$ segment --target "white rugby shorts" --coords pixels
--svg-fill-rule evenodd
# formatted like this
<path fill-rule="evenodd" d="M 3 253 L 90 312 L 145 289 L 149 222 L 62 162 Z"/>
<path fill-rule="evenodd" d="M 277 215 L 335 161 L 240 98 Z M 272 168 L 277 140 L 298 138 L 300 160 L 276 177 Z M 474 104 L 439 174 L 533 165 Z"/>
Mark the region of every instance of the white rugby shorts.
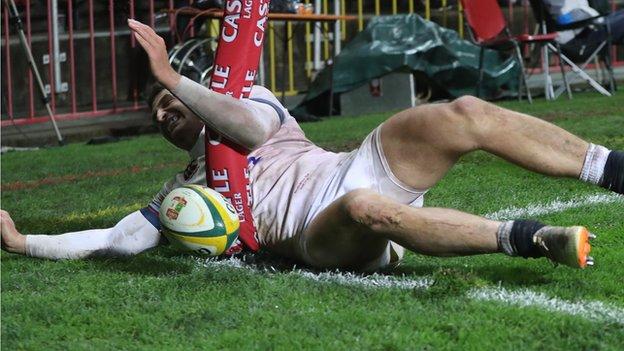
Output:
<path fill-rule="evenodd" d="M 315 200 L 306 219 L 305 228 L 307 228 L 313 219 L 324 209 L 334 201 L 350 191 L 361 188 L 371 189 L 400 203 L 415 207 L 422 207 L 426 190 L 415 189 L 400 181 L 392 172 L 382 149 L 381 140 L 381 125 L 368 135 L 359 148 L 349 153 L 343 154 L 344 159 L 332 172 L 328 172 L 326 181 L 318 196 Z M 362 265 L 364 271 L 373 271 L 389 266 L 397 265 L 403 257 L 404 247 L 388 240 L 388 246 L 384 253 L 376 259 Z M 303 233 L 298 233 L 299 239 L 295 248 L 298 252 L 298 256 L 309 264 L 314 265 L 305 249 L 306 245 Z"/>

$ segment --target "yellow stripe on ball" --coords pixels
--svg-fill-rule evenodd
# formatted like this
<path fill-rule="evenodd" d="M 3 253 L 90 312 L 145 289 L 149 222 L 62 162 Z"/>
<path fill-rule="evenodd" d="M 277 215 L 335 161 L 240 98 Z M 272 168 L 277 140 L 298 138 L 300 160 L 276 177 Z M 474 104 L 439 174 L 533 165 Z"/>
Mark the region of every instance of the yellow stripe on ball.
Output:
<path fill-rule="evenodd" d="M 218 212 L 222 220 L 225 227 L 225 232 L 228 234 L 233 233 L 239 229 L 240 223 L 237 219 L 233 219 L 232 216 L 222 204 L 218 202 L 214 195 L 210 194 L 205 188 L 199 186 L 194 188 L 204 194 L 205 198 L 211 202 L 211 203 Z"/>

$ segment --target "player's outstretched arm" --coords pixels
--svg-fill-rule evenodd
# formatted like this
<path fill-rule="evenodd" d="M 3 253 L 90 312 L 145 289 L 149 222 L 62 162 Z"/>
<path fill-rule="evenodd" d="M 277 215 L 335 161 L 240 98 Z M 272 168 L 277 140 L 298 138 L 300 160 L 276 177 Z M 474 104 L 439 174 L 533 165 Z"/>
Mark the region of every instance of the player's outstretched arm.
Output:
<path fill-rule="evenodd" d="M 203 121 L 209 128 L 222 134 L 230 140 L 247 149 L 252 150 L 260 146 L 277 132 L 281 124 L 280 117 L 276 111 L 269 107 L 261 104 L 254 104 L 215 92 L 185 77 L 180 76 L 170 65 L 166 48 L 163 38 L 156 34 L 152 28 L 140 22 L 129 19 L 128 24 L 138 42 L 146 52 L 149 58 L 151 70 L 156 79 L 179 99 Z"/>
<path fill-rule="evenodd" d="M 0 210 L 2 222 L 1 226 L 2 248 L 9 252 L 40 258 L 55 259 L 79 259 L 100 256 L 125 256 L 137 254 L 157 246 L 160 240 L 160 232 L 144 216 L 140 211 L 134 212 L 125 217 L 112 228 L 87 230 L 56 235 L 23 235 L 16 229 L 15 225 L 8 212 Z"/>

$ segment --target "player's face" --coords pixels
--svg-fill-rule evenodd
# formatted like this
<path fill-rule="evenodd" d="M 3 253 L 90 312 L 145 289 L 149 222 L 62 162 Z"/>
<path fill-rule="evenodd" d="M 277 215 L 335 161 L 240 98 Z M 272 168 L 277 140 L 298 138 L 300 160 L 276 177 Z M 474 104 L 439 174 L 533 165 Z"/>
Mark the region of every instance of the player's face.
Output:
<path fill-rule="evenodd" d="M 153 102 L 152 111 L 154 120 L 158 125 L 161 132 L 166 139 L 174 145 L 185 150 L 190 150 L 194 145 L 203 127 L 203 122 L 179 100 L 175 97 L 167 90 L 163 89 L 156 97 Z"/>

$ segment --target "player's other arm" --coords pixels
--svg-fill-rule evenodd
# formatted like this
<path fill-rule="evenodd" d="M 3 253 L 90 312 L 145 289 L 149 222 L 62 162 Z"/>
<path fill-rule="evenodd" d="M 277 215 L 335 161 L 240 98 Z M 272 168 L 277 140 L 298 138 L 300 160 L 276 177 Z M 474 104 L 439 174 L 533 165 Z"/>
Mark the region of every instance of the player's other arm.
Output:
<path fill-rule="evenodd" d="M 24 235 L 17 231 L 15 225 L 8 212 L 0 209 L 1 223 L 0 233 L 2 240 L 2 248 L 7 251 L 34 257 L 52 259 L 78 259 L 99 256 L 125 256 L 137 254 L 157 246 L 160 240 L 160 232 L 144 214 L 145 210 L 133 212 L 125 217 L 112 228 L 87 230 L 56 235 Z"/>
<path fill-rule="evenodd" d="M 170 91 L 202 120 L 209 128 L 222 134 L 228 139 L 249 150 L 256 149 L 276 133 L 281 124 L 280 117 L 273 108 L 259 104 L 255 104 L 245 100 L 239 100 L 210 90 L 206 87 L 178 74 L 170 65 L 164 40 L 159 36 L 148 26 L 130 19 L 128 23 L 140 45 L 144 48 L 149 58 L 151 71 L 157 80 Z"/>
<path fill-rule="evenodd" d="M 211 129 L 220 133 L 230 140 L 249 150 L 254 150 L 271 138 L 279 129 L 281 121 L 275 109 L 267 105 L 257 103 L 247 100 L 239 100 L 213 91 L 185 77 L 181 77 L 180 81 L 171 92 L 190 109 Z"/>

